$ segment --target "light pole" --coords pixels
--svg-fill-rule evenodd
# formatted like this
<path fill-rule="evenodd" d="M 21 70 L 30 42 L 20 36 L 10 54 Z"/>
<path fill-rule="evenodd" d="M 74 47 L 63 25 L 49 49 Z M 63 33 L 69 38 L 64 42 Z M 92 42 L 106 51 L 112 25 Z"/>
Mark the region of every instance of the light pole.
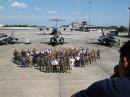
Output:
<path fill-rule="evenodd" d="M 129 28 L 128 37 L 130 37 L 130 15 L 129 18 Z M 129 9 L 130 11 L 130 6 Z"/>
<path fill-rule="evenodd" d="M 91 10 L 91 1 L 89 1 L 89 23 L 88 30 L 90 33 L 90 22 L 91 18 L 90 20 Z"/>
<path fill-rule="evenodd" d="M 89 24 L 90 26 L 90 21 L 91 9 L 91 1 L 89 1 Z"/>

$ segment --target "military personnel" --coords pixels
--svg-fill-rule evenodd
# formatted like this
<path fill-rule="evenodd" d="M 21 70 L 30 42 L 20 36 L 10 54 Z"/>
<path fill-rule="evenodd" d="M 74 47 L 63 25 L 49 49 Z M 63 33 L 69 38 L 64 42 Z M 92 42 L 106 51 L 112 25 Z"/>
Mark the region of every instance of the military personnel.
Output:
<path fill-rule="evenodd" d="M 20 55 L 21 53 L 21 64 L 24 69 L 26 67 L 27 59 L 26 52 L 22 49 Z"/>
<path fill-rule="evenodd" d="M 101 52 L 99 48 L 96 53 L 97 57 L 97 59 L 100 59 L 100 54 Z"/>
<path fill-rule="evenodd" d="M 91 54 L 92 61 L 96 61 L 96 53 L 94 49 L 92 49 Z"/>
<path fill-rule="evenodd" d="M 42 54 L 41 61 L 42 62 L 41 67 L 45 73 L 46 71 L 46 63 L 45 54 Z"/>
<path fill-rule="evenodd" d="M 34 47 L 32 51 L 34 53 L 36 53 L 36 49 Z"/>
<path fill-rule="evenodd" d="M 59 71 L 60 73 L 64 73 L 65 72 L 64 69 L 64 61 L 62 57 L 59 61 Z"/>
<path fill-rule="evenodd" d="M 89 62 L 91 65 L 92 60 L 91 55 L 91 53 L 89 49 L 87 49 L 87 62 Z M 89 64 L 87 64 L 87 65 L 88 65 Z"/>
<path fill-rule="evenodd" d="M 80 54 L 80 63 L 82 67 L 85 67 L 85 54 L 81 53 L 83 54 Z"/>
<path fill-rule="evenodd" d="M 28 65 L 31 69 L 32 68 L 33 62 L 33 56 L 30 54 L 29 53 L 28 60 Z"/>
<path fill-rule="evenodd" d="M 28 53 L 32 52 L 28 49 L 27 52 Z"/>
<path fill-rule="evenodd" d="M 22 49 L 21 50 L 21 56 L 26 56 L 26 52 Z"/>
<path fill-rule="evenodd" d="M 59 73 L 66 72 L 71 72 L 69 71 L 73 70 L 73 66 L 76 65 L 77 67 L 81 66 L 85 67 L 86 62 L 87 64 L 87 65 L 93 61 L 93 60 L 100 59 L 100 50 L 99 48 L 96 52 L 93 48 L 91 51 L 91 53 L 89 49 L 86 49 L 88 50 L 81 48 L 80 49 L 74 48 L 75 49 L 70 48 L 54 49 L 55 50 L 50 49 L 46 49 L 40 50 L 40 52 L 34 48 L 31 52 L 28 48 L 27 52 L 26 52 L 22 49 L 20 54 L 19 52 L 19 55 L 17 50 L 14 50 L 14 59 L 16 59 L 17 54 L 18 54 L 21 64 L 22 62 L 22 67 L 26 67 L 27 63 L 29 67 L 32 67 L 32 64 L 37 64 L 37 65 L 39 68 L 41 72 L 42 70 L 49 73 L 50 72 L 61 72 Z"/>
<path fill-rule="evenodd" d="M 39 68 L 40 71 L 42 71 L 42 66 L 43 68 L 42 61 L 42 53 L 40 51 L 37 58 L 37 64 Z"/>
<path fill-rule="evenodd" d="M 120 43 L 120 38 L 118 41 L 118 46 L 120 46 L 121 42 Z"/>
<path fill-rule="evenodd" d="M 59 62 L 54 58 L 53 57 L 52 63 L 53 69 L 53 73 L 55 73 L 56 72 L 57 74 L 57 65 L 59 65 Z"/>
<path fill-rule="evenodd" d="M 69 59 L 69 64 L 71 68 L 69 69 L 73 70 L 74 68 L 73 69 L 74 66 L 75 60 L 72 55 Z"/>
<path fill-rule="evenodd" d="M 21 64 L 22 68 L 25 68 L 26 66 L 26 60 L 25 56 L 21 56 Z"/>
<path fill-rule="evenodd" d="M 33 50 L 33 65 L 36 66 L 37 66 L 37 62 L 38 54 L 37 55 L 36 51 Z"/>
<path fill-rule="evenodd" d="M 68 56 L 64 59 L 66 60 L 65 63 L 65 68 L 66 66 L 65 70 L 66 69 L 65 71 L 70 73 L 70 66 L 69 61 L 69 57 Z"/>
<path fill-rule="evenodd" d="M 81 57 L 77 56 L 75 58 L 75 63 L 76 67 L 79 67 L 80 65 L 80 58 Z"/>
<path fill-rule="evenodd" d="M 16 63 L 17 65 L 18 57 L 18 52 L 15 48 L 13 55 L 14 55 L 14 63 Z"/>
<path fill-rule="evenodd" d="M 46 72 L 50 73 L 51 72 L 50 67 L 50 59 L 48 53 L 46 56 Z"/>

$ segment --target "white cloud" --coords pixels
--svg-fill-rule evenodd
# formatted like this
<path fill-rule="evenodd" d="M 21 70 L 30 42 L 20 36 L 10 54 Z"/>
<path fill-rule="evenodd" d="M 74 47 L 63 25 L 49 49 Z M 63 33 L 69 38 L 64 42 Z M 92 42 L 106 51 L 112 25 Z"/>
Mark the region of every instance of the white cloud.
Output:
<path fill-rule="evenodd" d="M 14 1 L 11 5 L 11 7 L 18 8 L 26 8 L 28 6 L 24 3 L 22 3 L 20 2 Z"/>
<path fill-rule="evenodd" d="M 54 10 L 52 10 L 47 12 L 50 14 L 56 14 L 58 12 Z"/>
<path fill-rule="evenodd" d="M 40 10 L 40 8 L 36 6 L 33 8 L 36 10 Z"/>
<path fill-rule="evenodd" d="M 4 10 L 5 9 L 4 6 L 0 6 L 0 10 Z"/>

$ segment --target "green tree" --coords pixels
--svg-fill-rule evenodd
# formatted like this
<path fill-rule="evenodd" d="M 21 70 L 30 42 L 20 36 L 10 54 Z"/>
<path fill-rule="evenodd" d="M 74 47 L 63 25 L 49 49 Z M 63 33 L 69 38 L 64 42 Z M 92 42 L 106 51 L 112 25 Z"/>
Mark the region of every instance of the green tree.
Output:
<path fill-rule="evenodd" d="M 117 31 L 120 32 L 127 32 L 128 30 L 129 29 L 123 26 L 121 26 L 117 28 Z"/>

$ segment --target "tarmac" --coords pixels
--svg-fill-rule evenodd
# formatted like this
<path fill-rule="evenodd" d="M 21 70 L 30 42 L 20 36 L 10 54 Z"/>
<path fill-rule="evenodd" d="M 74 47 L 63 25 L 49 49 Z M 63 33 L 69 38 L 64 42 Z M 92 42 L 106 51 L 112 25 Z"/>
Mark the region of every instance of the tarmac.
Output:
<path fill-rule="evenodd" d="M 19 38 L 20 38 L 18 43 L 11 45 L 4 45 L 0 46 L 0 97 L 69 97 L 76 92 L 81 91 L 79 90 L 85 89 L 89 86 L 94 82 L 100 80 L 108 78 L 112 75 L 113 71 L 113 67 L 118 64 L 119 58 L 119 51 L 118 53 L 119 48 L 118 46 L 108 47 L 101 45 L 97 44 L 97 38 L 101 35 L 101 31 L 89 32 L 72 31 L 72 32 L 68 30 L 66 31 L 62 31 L 62 35 L 65 39 L 65 44 L 56 46 L 54 47 L 50 45 L 48 45 L 48 41 L 50 40 L 51 35 L 39 35 L 37 34 L 43 32 L 47 32 L 45 30 L 41 31 L 41 32 L 36 29 L 34 30 L 14 30 L 14 35 Z M 47 73 L 41 72 L 35 68 L 22 68 L 12 62 L 14 48 L 20 51 L 22 49 L 27 50 L 28 48 L 30 49 L 37 48 L 35 49 L 54 48 L 70 48 L 68 47 L 75 48 L 80 48 L 80 47 L 92 49 L 96 49 L 100 48 L 101 50 L 101 59 L 94 61 L 90 64 L 84 68 L 85 67 L 79 67 L 81 68 L 74 67 L 74 71 L 73 69 L 71 73 Z M 32 43 L 28 45 L 24 44 L 24 39 L 26 38 L 30 39 Z M 11 30 L 0 30 L 0 33 L 5 32 L 9 34 L 11 33 Z M 125 38 L 119 37 L 123 43 L 129 39 Z M 48 34 L 51 31 L 47 31 Z"/>

